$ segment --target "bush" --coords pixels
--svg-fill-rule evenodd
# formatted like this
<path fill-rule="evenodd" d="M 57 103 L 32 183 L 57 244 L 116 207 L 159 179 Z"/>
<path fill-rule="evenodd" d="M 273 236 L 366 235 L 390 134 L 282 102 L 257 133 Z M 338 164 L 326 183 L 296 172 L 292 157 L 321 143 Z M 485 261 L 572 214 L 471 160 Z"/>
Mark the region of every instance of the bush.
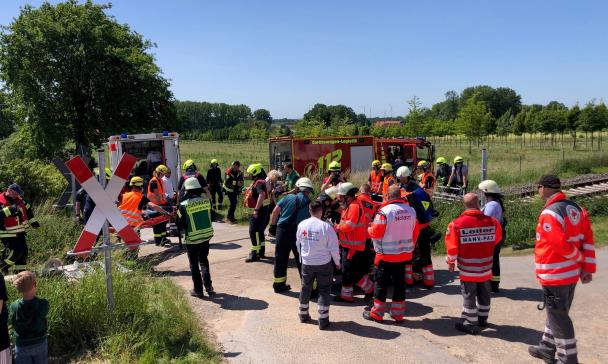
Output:
<path fill-rule="evenodd" d="M 65 181 L 54 165 L 44 161 L 27 159 L 12 159 L 3 162 L 0 171 L 0 188 L 4 189 L 14 182 L 18 183 L 24 191 L 25 197 L 28 202 L 43 201 L 49 199 L 55 200 L 61 195 L 66 185 Z"/>

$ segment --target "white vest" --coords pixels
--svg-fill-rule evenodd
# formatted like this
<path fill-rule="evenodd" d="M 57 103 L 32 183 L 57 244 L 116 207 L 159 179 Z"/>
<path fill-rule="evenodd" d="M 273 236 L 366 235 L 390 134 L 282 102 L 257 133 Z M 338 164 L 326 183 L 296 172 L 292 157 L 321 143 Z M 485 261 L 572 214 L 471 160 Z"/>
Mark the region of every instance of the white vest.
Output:
<path fill-rule="evenodd" d="M 391 203 L 381 208 L 379 214 L 386 216 L 386 228 L 384 236 L 380 239 L 373 239 L 374 249 L 378 254 L 396 255 L 404 253 L 413 253 L 414 247 L 413 234 L 416 222 L 416 212 L 412 207 L 404 203 Z"/>

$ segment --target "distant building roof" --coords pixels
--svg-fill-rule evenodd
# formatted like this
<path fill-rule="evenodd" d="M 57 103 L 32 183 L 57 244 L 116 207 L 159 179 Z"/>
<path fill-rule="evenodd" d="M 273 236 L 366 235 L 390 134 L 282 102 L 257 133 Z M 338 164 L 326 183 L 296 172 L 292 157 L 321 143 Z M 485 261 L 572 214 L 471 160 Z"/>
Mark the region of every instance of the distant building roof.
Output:
<path fill-rule="evenodd" d="M 374 123 L 374 126 L 386 126 L 395 125 L 399 125 L 401 124 L 401 120 L 379 120 Z"/>

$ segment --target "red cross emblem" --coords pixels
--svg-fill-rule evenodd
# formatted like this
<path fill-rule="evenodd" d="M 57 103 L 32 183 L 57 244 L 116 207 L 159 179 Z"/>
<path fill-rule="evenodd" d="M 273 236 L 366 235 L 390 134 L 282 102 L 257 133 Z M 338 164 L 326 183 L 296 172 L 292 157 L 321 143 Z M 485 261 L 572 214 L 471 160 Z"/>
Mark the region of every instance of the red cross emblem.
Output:
<path fill-rule="evenodd" d="M 308 234 L 306 230 L 303 230 L 302 235 L 305 237 L 307 237 Z"/>

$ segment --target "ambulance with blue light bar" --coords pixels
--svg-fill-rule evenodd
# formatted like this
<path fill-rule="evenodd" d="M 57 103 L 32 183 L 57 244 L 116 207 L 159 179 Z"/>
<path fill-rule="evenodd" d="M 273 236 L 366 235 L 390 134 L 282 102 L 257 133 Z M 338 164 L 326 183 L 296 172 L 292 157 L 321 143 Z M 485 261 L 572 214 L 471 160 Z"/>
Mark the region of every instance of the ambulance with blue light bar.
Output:
<path fill-rule="evenodd" d="M 171 179 L 176 187 L 181 174 L 180 166 L 181 166 L 179 143 L 179 134 L 175 132 L 170 132 L 164 131 L 161 133 L 135 134 L 122 134 L 109 137 L 108 142 L 108 146 L 110 165 L 111 170 L 114 171 L 120 160 L 123 153 L 127 153 L 136 157 L 138 160 L 132 174 L 142 177 L 146 181 L 150 179 L 154 170 L 159 164 L 163 164 L 172 170 Z"/>

